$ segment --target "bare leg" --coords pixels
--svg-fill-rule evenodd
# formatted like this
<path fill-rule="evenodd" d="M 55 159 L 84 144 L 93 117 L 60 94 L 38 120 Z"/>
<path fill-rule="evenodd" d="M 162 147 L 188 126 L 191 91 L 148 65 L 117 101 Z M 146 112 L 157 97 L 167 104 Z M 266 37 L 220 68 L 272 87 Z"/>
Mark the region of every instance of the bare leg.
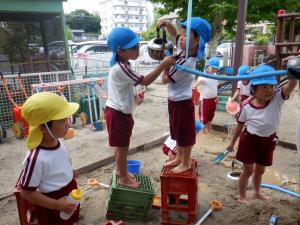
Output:
<path fill-rule="evenodd" d="M 129 176 L 129 178 L 135 178 L 135 176 L 133 174 L 129 173 L 127 173 L 127 176 Z M 117 150 L 116 149 L 118 148 L 115 148 L 114 151 L 114 156 L 116 160 L 117 154 Z M 117 169 L 116 173 L 119 177 L 120 176 L 120 172 L 118 166 Z"/>
<path fill-rule="evenodd" d="M 177 166 L 182 162 L 183 158 L 183 154 L 182 147 L 178 146 L 176 147 L 177 153 L 175 159 L 172 160 L 164 164 L 166 165 L 163 166 Z"/>
<path fill-rule="evenodd" d="M 249 178 L 252 175 L 254 167 L 254 164 L 245 164 L 244 162 L 243 170 L 239 178 L 239 193 L 238 202 L 245 204 L 249 204 L 250 203 L 246 197 L 246 192 L 248 184 Z"/>
<path fill-rule="evenodd" d="M 182 152 L 182 159 L 181 163 L 172 170 L 172 172 L 177 173 L 181 173 L 186 171 L 190 169 L 191 168 L 191 164 L 190 157 L 192 149 L 193 146 L 189 146 L 187 147 L 180 147 L 180 148 Z"/>
<path fill-rule="evenodd" d="M 129 176 L 128 177 L 127 168 L 127 163 L 128 147 L 116 147 L 115 149 L 116 163 L 117 167 L 117 171 L 119 171 L 119 178 L 118 182 L 121 186 L 122 185 L 134 188 L 139 188 L 140 184 L 140 183 L 135 180 L 136 179 Z"/>
<path fill-rule="evenodd" d="M 208 121 L 210 122 L 207 122 L 207 132 L 208 134 L 211 130 L 212 125 L 212 121 Z"/>
<path fill-rule="evenodd" d="M 261 200 L 265 200 L 269 201 L 273 199 L 269 196 L 264 195 L 260 193 L 260 187 L 262 179 L 262 175 L 264 174 L 265 170 L 265 166 L 259 165 L 260 164 L 255 164 L 253 178 L 253 189 L 254 193 L 253 197 Z"/>

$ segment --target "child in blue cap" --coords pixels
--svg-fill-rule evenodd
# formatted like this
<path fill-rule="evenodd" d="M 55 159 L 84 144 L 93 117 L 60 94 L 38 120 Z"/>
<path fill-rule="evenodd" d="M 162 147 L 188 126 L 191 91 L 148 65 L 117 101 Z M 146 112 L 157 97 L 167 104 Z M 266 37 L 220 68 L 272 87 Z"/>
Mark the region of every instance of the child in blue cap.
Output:
<path fill-rule="evenodd" d="M 282 106 L 284 102 L 289 96 L 297 84 L 297 80 L 289 80 L 287 84 L 280 89 L 275 90 L 275 86 L 277 83 L 276 77 L 266 77 L 251 80 L 251 91 L 253 95 L 248 101 L 246 101 L 237 117 L 237 121 L 230 144 L 226 149 L 233 151 L 234 149 L 234 145 L 238 137 L 240 137 L 236 158 L 243 163 L 243 170 L 239 179 L 239 194 L 238 201 L 241 203 L 250 204 L 246 196 L 246 190 L 249 178 L 252 175 L 253 182 L 254 198 L 265 200 L 269 200 L 271 198 L 260 193 L 260 188 L 262 177 L 266 166 L 272 166 L 273 152 L 278 139 L 276 135 L 280 120 Z M 250 74 L 257 74 L 275 71 L 273 67 L 266 65 L 260 65 Z M 242 132 L 244 125 L 246 125 L 246 129 Z"/>
<path fill-rule="evenodd" d="M 134 60 L 138 58 L 139 54 L 139 43 L 140 39 L 130 28 L 117 27 L 112 29 L 112 30 L 108 36 L 108 45 L 113 53 L 110 63 L 110 68 L 108 78 L 108 99 L 106 103 L 106 111 L 105 113 L 109 138 L 109 145 L 114 148 L 116 161 L 117 173 L 119 176 L 118 183 L 121 185 L 128 186 L 134 188 L 138 188 L 140 184 L 136 180 L 132 175 L 127 173 L 127 160 L 128 150 L 134 122 L 132 114 L 134 103 L 134 86 L 141 85 L 149 85 L 159 76 L 162 71 L 175 63 L 173 56 L 167 57 L 151 72 L 147 75 L 143 76 L 133 71 L 128 60 Z"/>
<path fill-rule="evenodd" d="M 241 108 L 243 103 L 243 102 L 251 96 L 250 91 L 250 80 L 241 80 L 243 81 L 238 81 L 237 86 L 237 88 L 233 96 L 230 100 L 232 102 L 234 102 L 239 96 L 240 104 Z M 246 65 L 242 65 L 238 70 L 238 72 L 237 76 L 240 77 L 247 75 L 249 75 L 250 71 L 250 67 Z"/>
<path fill-rule="evenodd" d="M 210 131 L 212 125 L 212 121 L 214 117 L 217 106 L 217 95 L 218 81 L 216 80 L 203 77 L 199 77 L 197 81 L 194 86 L 194 88 L 199 90 L 200 94 L 199 114 L 199 118 L 204 125 L 205 126 L 204 131 L 206 133 Z M 211 74 L 216 74 L 218 73 L 220 68 L 219 65 L 219 58 L 215 57 L 213 57 L 208 60 L 206 67 L 206 73 Z"/>
<path fill-rule="evenodd" d="M 171 138 L 177 142 L 177 153 L 175 159 L 166 163 L 165 166 L 175 166 L 172 171 L 175 173 L 180 173 L 190 169 L 191 165 L 190 158 L 191 151 L 196 139 L 195 124 L 195 118 L 194 105 L 192 99 L 192 84 L 194 80 L 194 75 L 187 72 L 177 70 L 176 67 L 171 67 L 170 69 L 165 71 L 163 78 L 163 82 L 168 84 L 168 98 L 169 120 Z M 194 69 L 198 60 L 204 58 L 205 43 L 209 41 L 211 34 L 211 25 L 205 20 L 198 17 L 193 17 L 191 20 L 191 28 L 189 44 L 188 61 L 186 61 L 186 32 L 187 22 L 181 23 L 181 33 L 177 34 L 176 28 L 169 22 L 165 20 L 160 21 L 157 25 L 158 28 L 165 27 L 170 35 L 176 39 L 176 44 L 179 51 L 175 58 L 176 58 L 176 64 L 182 65 Z"/>

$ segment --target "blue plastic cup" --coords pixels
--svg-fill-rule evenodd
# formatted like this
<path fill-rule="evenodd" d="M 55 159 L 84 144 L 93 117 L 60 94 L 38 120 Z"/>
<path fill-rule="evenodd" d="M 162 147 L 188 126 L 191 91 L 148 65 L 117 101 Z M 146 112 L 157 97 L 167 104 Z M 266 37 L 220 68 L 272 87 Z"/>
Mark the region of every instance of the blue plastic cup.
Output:
<path fill-rule="evenodd" d="M 140 168 L 141 162 L 138 160 L 127 160 L 127 164 L 128 170 L 129 173 L 138 174 L 140 173 Z"/>

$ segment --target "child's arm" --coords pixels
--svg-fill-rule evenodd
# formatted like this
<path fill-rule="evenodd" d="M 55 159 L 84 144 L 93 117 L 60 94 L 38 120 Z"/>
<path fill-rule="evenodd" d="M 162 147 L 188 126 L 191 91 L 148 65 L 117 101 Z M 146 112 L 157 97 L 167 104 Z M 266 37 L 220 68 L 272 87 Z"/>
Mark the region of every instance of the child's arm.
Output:
<path fill-rule="evenodd" d="M 152 83 L 165 69 L 170 67 L 170 66 L 175 64 L 175 58 L 172 56 L 168 57 L 165 57 L 161 63 L 153 70 L 150 73 L 146 75 L 140 84 L 146 86 Z"/>
<path fill-rule="evenodd" d="M 71 203 L 67 202 L 65 198 L 64 197 L 60 199 L 57 200 L 46 196 L 43 194 L 37 191 L 29 191 L 22 189 L 21 190 L 21 196 L 28 201 L 33 203 L 33 204 L 41 206 L 47 208 L 60 211 L 63 211 L 67 213 L 72 213 L 77 209 L 76 204 Z"/>
<path fill-rule="evenodd" d="M 163 84 L 166 84 L 170 82 L 170 79 L 168 78 L 168 74 L 170 70 L 169 69 L 165 69 L 163 73 L 162 80 Z"/>
<path fill-rule="evenodd" d="M 288 96 L 289 96 L 296 86 L 298 82 L 296 79 L 290 79 L 287 84 L 283 86 L 282 91 L 283 96 L 287 97 Z"/>
<path fill-rule="evenodd" d="M 203 83 L 203 81 L 198 79 L 194 85 L 193 86 L 194 90 L 195 89 L 202 83 Z"/>
<path fill-rule="evenodd" d="M 240 89 L 236 89 L 236 90 L 233 96 L 230 100 L 230 102 L 234 102 L 238 97 L 240 93 Z"/>
<path fill-rule="evenodd" d="M 242 123 L 237 123 L 234 130 L 231 140 L 230 145 L 226 148 L 231 151 L 235 150 L 234 149 L 234 146 L 237 139 L 240 135 L 243 127 L 245 125 Z"/>
<path fill-rule="evenodd" d="M 165 27 L 166 27 L 167 30 L 170 35 L 175 39 L 176 39 L 177 35 L 177 31 L 174 25 L 168 21 L 166 20 L 162 20 L 158 22 L 157 26 L 158 28 Z"/>

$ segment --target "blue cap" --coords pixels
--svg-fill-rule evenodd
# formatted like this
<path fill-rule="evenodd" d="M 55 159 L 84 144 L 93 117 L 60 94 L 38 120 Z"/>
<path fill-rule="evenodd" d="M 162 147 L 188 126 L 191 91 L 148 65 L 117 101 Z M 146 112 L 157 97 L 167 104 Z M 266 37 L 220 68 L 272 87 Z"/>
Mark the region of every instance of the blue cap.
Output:
<path fill-rule="evenodd" d="M 246 65 L 241 66 L 239 67 L 237 76 L 240 76 L 249 75 L 250 71 L 250 67 Z"/>
<path fill-rule="evenodd" d="M 205 43 L 207 43 L 210 39 L 212 31 L 211 25 L 208 22 L 208 21 L 202 18 L 198 17 L 192 17 L 191 20 L 191 29 L 195 31 L 198 35 L 200 37 L 199 40 L 199 47 L 197 53 L 197 58 L 201 59 L 204 58 L 205 54 Z M 181 24 L 185 29 L 187 26 L 187 21 L 186 21 L 182 23 Z"/>
<path fill-rule="evenodd" d="M 113 55 L 110 62 L 110 67 L 112 67 L 116 62 L 116 53 L 117 49 L 128 49 L 133 47 L 139 43 L 140 39 L 137 35 L 137 34 L 132 31 L 131 29 L 123 27 L 116 27 L 112 29 L 112 30 L 109 34 L 107 40 L 108 45 L 111 50 L 112 50 L 113 54 Z"/>
<path fill-rule="evenodd" d="M 265 77 L 254 79 L 251 80 L 251 84 L 252 86 L 264 84 L 276 85 L 277 83 L 276 77 L 274 76 L 267 76 L 269 77 Z M 260 74 L 262 73 L 275 71 L 276 70 L 272 67 L 268 65 L 261 65 L 257 67 L 251 72 L 250 73 L 251 75 Z"/>
<path fill-rule="evenodd" d="M 206 67 L 206 69 L 209 65 L 210 66 L 214 68 L 219 70 L 220 69 L 219 65 L 220 61 L 218 57 L 211 57 L 208 61 Z"/>

